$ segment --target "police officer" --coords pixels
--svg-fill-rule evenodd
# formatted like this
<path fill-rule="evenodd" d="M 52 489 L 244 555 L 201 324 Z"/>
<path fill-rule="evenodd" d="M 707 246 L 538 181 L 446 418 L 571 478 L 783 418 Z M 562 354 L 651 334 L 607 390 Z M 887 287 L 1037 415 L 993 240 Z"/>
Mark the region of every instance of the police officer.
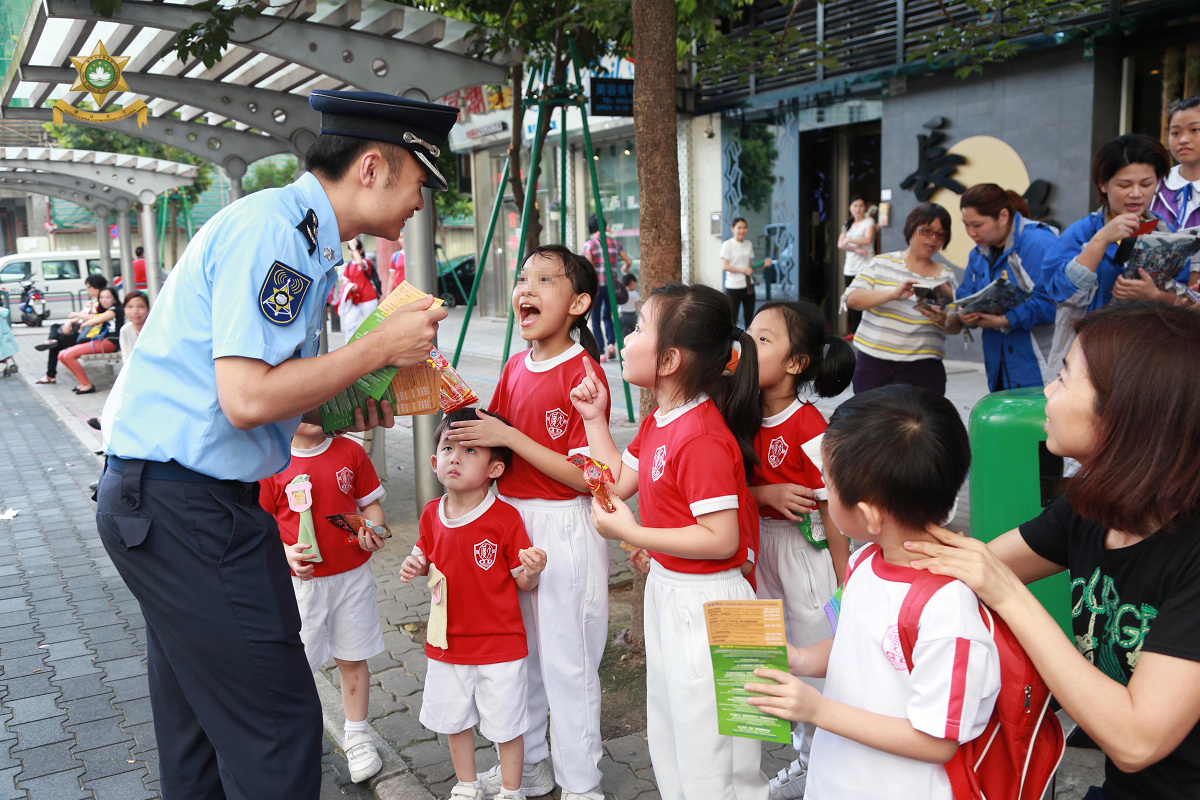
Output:
<path fill-rule="evenodd" d="M 409 217 L 422 207 L 422 186 L 447 189 L 434 161 L 457 117 L 457 109 L 377 93 L 313 91 L 309 103 L 322 114 L 321 135 L 306 154 L 307 173 L 287 187 L 251 194 L 217 213 L 193 238 L 168 280 L 103 410 L 107 466 L 98 486 L 98 528 L 105 547 L 142 608 L 146 624 L 149 687 L 159 755 L 162 793 L 167 800 L 318 798 L 323 738 L 320 705 L 299 635 L 300 620 L 277 527 L 259 505 L 257 480 L 282 470 L 290 460 L 290 439 L 302 418 L 319 423 L 318 407 L 367 372 L 387 365 L 408 366 L 426 358 L 443 311 L 426 298 L 396 311 L 373 332 L 329 354 L 316 356 L 325 299 L 334 284 L 343 241 L 365 234 L 395 240 Z M 355 430 L 395 424 L 385 402 L 356 417 Z"/>

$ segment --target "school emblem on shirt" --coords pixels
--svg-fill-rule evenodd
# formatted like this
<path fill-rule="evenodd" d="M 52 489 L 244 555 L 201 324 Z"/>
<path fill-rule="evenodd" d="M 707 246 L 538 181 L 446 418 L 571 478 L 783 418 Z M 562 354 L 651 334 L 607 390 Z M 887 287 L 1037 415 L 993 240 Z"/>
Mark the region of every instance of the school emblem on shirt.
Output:
<path fill-rule="evenodd" d="M 268 271 L 259 295 L 260 308 L 265 318 L 272 323 L 281 326 L 291 323 L 297 316 L 307 292 L 313 283 L 312 279 L 276 260 Z"/>
<path fill-rule="evenodd" d="M 907 671 L 907 665 L 901 644 L 897 624 L 892 624 L 886 630 L 881 645 L 884 655 L 896 671 Z"/>
<path fill-rule="evenodd" d="M 489 570 L 495 561 L 498 550 L 497 545 L 486 539 L 474 545 L 474 557 L 478 566 L 485 570 Z"/>
<path fill-rule="evenodd" d="M 351 494 L 353 488 L 354 474 L 350 468 L 344 467 L 337 472 L 336 476 L 340 490 L 347 495 Z"/>
<path fill-rule="evenodd" d="M 774 468 L 778 468 L 785 458 L 789 448 L 782 436 L 780 436 L 771 441 L 767 456 L 770 466 Z"/>
<path fill-rule="evenodd" d="M 566 413 L 558 408 L 557 408 L 546 412 L 546 427 L 549 434 L 552 439 L 560 438 L 566 431 L 568 418 Z"/>
<path fill-rule="evenodd" d="M 652 464 L 651 476 L 653 481 L 659 480 L 665 470 L 666 458 L 666 445 L 661 445 L 655 452 Z"/>

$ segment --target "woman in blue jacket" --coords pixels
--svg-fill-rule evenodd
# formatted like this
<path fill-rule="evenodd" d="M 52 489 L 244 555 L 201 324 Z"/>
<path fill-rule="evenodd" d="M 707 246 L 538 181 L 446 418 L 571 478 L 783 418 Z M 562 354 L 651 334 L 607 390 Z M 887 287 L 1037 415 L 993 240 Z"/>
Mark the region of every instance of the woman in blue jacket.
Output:
<path fill-rule="evenodd" d="M 960 205 L 964 227 L 976 245 L 970 254 L 963 280 L 956 293 L 959 299 L 975 294 L 1000 277 L 1019 284 L 1018 274 L 1023 271 L 1034 285 L 1041 283 L 1044 255 L 1055 244 L 1057 231 L 1049 225 L 1028 219 L 1028 208 L 1023 198 L 1015 192 L 988 183 L 972 186 L 962 196 Z M 960 314 L 959 319 L 964 326 L 981 328 L 989 391 L 1043 385 L 1043 367 L 1051 344 L 1056 307 L 1044 293 L 1026 300 L 1004 315 L 978 313 Z"/>
<path fill-rule="evenodd" d="M 1044 280 L 1039 287 L 1057 307 L 1056 325 L 1047 374 L 1052 378 L 1074 339 L 1073 322 L 1086 313 L 1109 304 L 1113 300 L 1150 300 L 1173 303 L 1177 296 L 1159 289 L 1144 272 L 1136 279 L 1122 277 L 1123 269 L 1113 261 L 1120 241 L 1134 235 L 1142 221 L 1158 220 L 1158 231 L 1170 231 L 1169 226 L 1149 212 L 1158 183 L 1170 171 L 1169 153 L 1158 140 L 1139 134 L 1124 134 L 1102 145 L 1094 156 L 1091 168 L 1091 179 L 1102 200 L 1099 208 L 1066 228 L 1046 256 L 1043 268 Z M 1180 280 L 1187 281 L 1186 266 Z"/>

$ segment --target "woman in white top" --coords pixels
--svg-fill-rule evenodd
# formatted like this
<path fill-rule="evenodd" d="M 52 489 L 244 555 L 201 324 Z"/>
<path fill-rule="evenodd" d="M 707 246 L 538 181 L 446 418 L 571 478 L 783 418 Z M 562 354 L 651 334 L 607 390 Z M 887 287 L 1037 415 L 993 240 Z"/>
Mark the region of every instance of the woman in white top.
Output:
<path fill-rule="evenodd" d="M 874 219 L 867 213 L 867 205 L 862 195 L 852 195 L 849 207 L 851 218 L 845 222 L 837 243 L 838 249 L 845 251 L 843 274 L 852 280 L 863 270 L 875 255 L 876 228 Z M 855 332 L 862 317 L 862 312 L 854 309 L 848 309 L 848 332 Z"/>
<path fill-rule="evenodd" d="M 121 327 L 119 333 L 120 348 L 123 364 L 128 362 L 137 339 L 149 313 L 149 297 L 140 290 L 129 294 L 124 300 L 125 322 Z"/>
<path fill-rule="evenodd" d="M 753 273 L 753 244 L 747 240 L 748 224 L 744 218 L 738 217 L 733 220 L 731 227 L 733 238 L 723 242 L 720 254 L 724 279 L 724 293 L 730 299 L 733 323 L 737 325 L 738 309 L 741 308 L 744 319 L 744 327 L 748 328 L 754 315 L 754 293 L 752 277 Z M 768 258 L 763 261 L 765 266 L 771 266 L 772 260 Z"/>

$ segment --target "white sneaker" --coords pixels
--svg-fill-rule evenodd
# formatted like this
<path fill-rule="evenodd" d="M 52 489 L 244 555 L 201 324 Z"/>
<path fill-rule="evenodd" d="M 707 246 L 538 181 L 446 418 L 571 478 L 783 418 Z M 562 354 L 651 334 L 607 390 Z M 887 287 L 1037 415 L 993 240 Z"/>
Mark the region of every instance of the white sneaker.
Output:
<path fill-rule="evenodd" d="M 562 791 L 560 800 L 605 800 L 604 794 L 597 785 L 594 789 L 584 793 L 577 793 Z"/>
<path fill-rule="evenodd" d="M 503 790 L 495 796 L 494 800 L 526 800 L 524 791 L 520 789 L 516 790 Z"/>
<path fill-rule="evenodd" d="M 550 793 L 554 787 L 554 777 L 551 761 L 547 758 L 531 767 L 524 765 L 522 774 L 521 789 L 526 797 L 537 797 Z M 493 798 L 501 792 L 503 787 L 500 767 L 498 764 L 486 772 L 479 773 L 477 777 L 482 783 L 484 795 L 489 798 Z"/>
<path fill-rule="evenodd" d="M 354 733 L 347 737 L 343 745 L 343 749 L 349 764 L 351 780 L 356 783 L 366 780 L 378 773 L 382 766 L 382 761 L 377 752 L 370 731 Z"/>
<path fill-rule="evenodd" d="M 798 759 L 792 761 L 787 768 L 780 770 L 777 775 L 770 780 L 770 800 L 799 800 L 804 797 L 807 771 L 805 764 Z"/>
<path fill-rule="evenodd" d="M 483 789 L 473 784 L 460 781 L 453 787 L 449 796 L 449 800 L 485 800 Z"/>

